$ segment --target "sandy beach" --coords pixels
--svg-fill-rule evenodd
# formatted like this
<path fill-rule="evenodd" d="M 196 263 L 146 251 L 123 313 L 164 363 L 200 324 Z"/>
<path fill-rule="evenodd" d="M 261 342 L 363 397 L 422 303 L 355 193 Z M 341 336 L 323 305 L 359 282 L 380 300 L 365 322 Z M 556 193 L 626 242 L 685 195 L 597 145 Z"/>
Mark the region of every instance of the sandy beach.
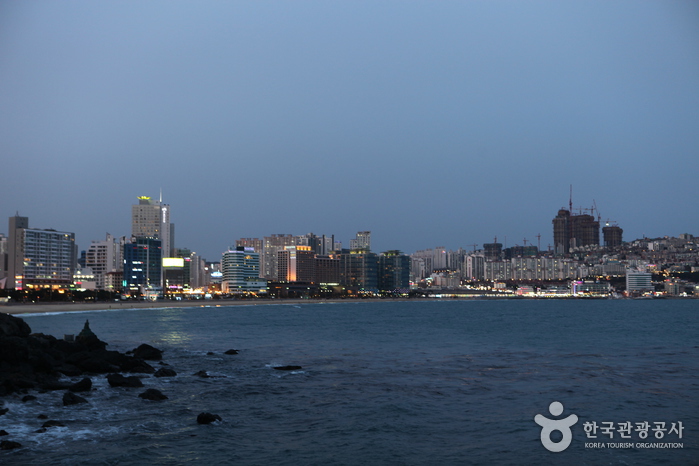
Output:
<path fill-rule="evenodd" d="M 320 300 L 298 299 L 259 299 L 255 300 L 189 300 L 177 301 L 173 300 L 161 301 L 131 301 L 95 302 L 91 303 L 77 302 L 29 303 L 11 303 L 4 305 L 0 305 L 0 312 L 16 315 L 34 313 L 107 310 L 112 309 L 138 309 L 155 308 L 210 307 L 243 305 L 286 304 L 296 303 L 347 302 L 347 300 Z"/>

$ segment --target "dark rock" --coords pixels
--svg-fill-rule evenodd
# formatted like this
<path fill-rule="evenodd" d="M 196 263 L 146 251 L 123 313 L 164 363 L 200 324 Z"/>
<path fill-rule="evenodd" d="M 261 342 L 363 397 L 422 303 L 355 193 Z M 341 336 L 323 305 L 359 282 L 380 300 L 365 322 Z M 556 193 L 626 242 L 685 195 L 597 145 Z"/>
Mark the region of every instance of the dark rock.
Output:
<path fill-rule="evenodd" d="M 75 341 L 82 344 L 91 350 L 105 349 L 107 343 L 101 341 L 92 331 L 89 326 L 89 322 L 87 319 L 84 327 L 78 335 L 76 336 Z"/>
<path fill-rule="evenodd" d="M 207 355 L 215 355 L 215 353 L 210 351 L 211 352 L 207 352 Z"/>
<path fill-rule="evenodd" d="M 48 416 L 44 414 L 39 414 L 37 417 L 37 419 L 48 419 Z"/>
<path fill-rule="evenodd" d="M 230 355 L 235 355 L 239 354 L 239 351 L 234 349 L 230 349 L 224 352 L 226 353 L 223 354 Z"/>
<path fill-rule="evenodd" d="M 42 427 L 46 428 L 53 427 L 65 427 L 65 425 L 59 421 L 51 420 L 48 421 L 42 424 Z"/>
<path fill-rule="evenodd" d="M 40 333 L 32 334 L 30 328 L 22 319 L 0 313 L 0 397 L 15 393 L 26 394 L 28 390 L 36 390 L 42 393 L 47 390 L 65 390 L 71 387 L 70 383 L 59 381 L 62 374 L 75 378 L 84 374 L 102 374 L 130 372 L 135 373 L 154 373 L 155 369 L 139 357 L 129 356 L 120 352 L 105 350 L 107 344 L 99 340 L 86 322 L 85 326 L 73 343 Z M 154 351 L 159 354 L 159 350 Z"/>
<path fill-rule="evenodd" d="M 155 378 L 156 377 L 173 377 L 177 375 L 177 374 L 173 369 L 164 367 L 159 369 L 154 373 Z"/>
<path fill-rule="evenodd" d="M 302 368 L 302 366 L 290 365 L 286 365 L 284 366 L 274 366 L 273 369 L 277 370 L 286 371 L 301 370 Z"/>
<path fill-rule="evenodd" d="M 161 360 L 163 351 L 153 347 L 147 344 L 141 344 L 140 346 L 133 350 L 133 355 L 134 357 L 146 360 Z"/>
<path fill-rule="evenodd" d="M 143 384 L 139 378 L 135 376 L 126 377 L 120 374 L 113 373 L 107 376 L 108 383 L 113 387 L 143 387 Z"/>
<path fill-rule="evenodd" d="M 10 314 L 0 313 L 0 336 L 11 336 L 24 337 L 28 336 L 31 332 L 29 325 L 22 319 L 11 315 Z"/>
<path fill-rule="evenodd" d="M 92 387 L 92 383 L 90 378 L 83 378 L 83 379 L 68 387 L 68 389 L 72 392 L 83 392 L 90 391 Z"/>
<path fill-rule="evenodd" d="M 32 401 L 37 399 L 37 397 L 32 395 L 26 395 L 20 400 L 23 402 Z"/>
<path fill-rule="evenodd" d="M 83 403 L 87 403 L 86 399 L 72 392 L 68 391 L 63 396 L 63 405 L 66 406 L 78 404 Z"/>
<path fill-rule="evenodd" d="M 50 380 L 42 384 L 42 388 L 45 390 L 67 390 L 72 385 L 68 382 L 63 382 Z"/>
<path fill-rule="evenodd" d="M 207 378 L 211 377 L 206 371 L 202 370 L 201 370 L 196 373 L 193 375 L 198 376 L 203 378 Z"/>
<path fill-rule="evenodd" d="M 209 424 L 216 421 L 222 421 L 222 419 L 219 415 L 215 414 L 207 413 L 200 413 L 197 417 L 197 423 L 200 424 Z"/>
<path fill-rule="evenodd" d="M 4 436 L 9 435 L 7 431 L 3 430 L 0 430 L 0 436 Z"/>
<path fill-rule="evenodd" d="M 168 399 L 168 397 L 158 390 L 150 388 L 144 392 L 138 395 L 140 396 L 138 397 L 148 400 L 154 401 L 158 401 Z"/>
<path fill-rule="evenodd" d="M 9 410 L 9 408 L 4 408 L 0 409 L 0 416 L 6 414 Z"/>
<path fill-rule="evenodd" d="M 22 446 L 20 443 L 12 441 L 11 441 L 4 440 L 0 442 L 0 450 L 10 450 L 14 449 L 19 448 Z"/>

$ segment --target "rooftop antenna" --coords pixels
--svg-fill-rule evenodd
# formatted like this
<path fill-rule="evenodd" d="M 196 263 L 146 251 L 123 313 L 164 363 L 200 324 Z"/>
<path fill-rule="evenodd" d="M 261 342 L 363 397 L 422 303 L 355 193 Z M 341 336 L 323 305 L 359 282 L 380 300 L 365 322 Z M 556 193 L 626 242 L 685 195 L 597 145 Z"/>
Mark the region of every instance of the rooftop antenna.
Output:
<path fill-rule="evenodd" d="M 569 213 L 570 211 L 572 215 L 572 183 L 570 186 L 569 207 Z"/>

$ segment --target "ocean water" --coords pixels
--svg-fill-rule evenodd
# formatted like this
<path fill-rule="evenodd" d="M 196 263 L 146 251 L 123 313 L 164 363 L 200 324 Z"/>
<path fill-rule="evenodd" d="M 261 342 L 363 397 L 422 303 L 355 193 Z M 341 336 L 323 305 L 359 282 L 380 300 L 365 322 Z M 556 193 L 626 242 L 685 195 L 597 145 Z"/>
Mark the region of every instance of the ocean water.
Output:
<path fill-rule="evenodd" d="M 106 464 L 375 465 L 562 464 L 678 465 L 699 463 L 699 300 L 561 300 L 447 301 L 417 300 L 408 302 L 290 303 L 272 305 L 104 311 L 23 316 L 34 331 L 58 336 L 78 333 L 88 318 L 93 331 L 113 349 L 127 351 L 145 342 L 164 350 L 164 362 L 179 373 L 175 378 L 144 377 L 144 388 L 111 388 L 103 375 L 92 376 L 94 391 L 84 395 L 89 404 L 62 407 L 62 392 L 37 394 L 38 400 L 22 403 L 19 396 L 2 399 L 10 411 L 0 418 L 0 426 L 25 447 L 0 453 L 0 464 Z M 558 453 L 547 451 L 540 440 L 541 427 L 533 421 L 537 413 L 553 419 L 577 415 L 569 447 Z M 634 429 L 623 438 L 618 425 L 627 421 L 633 424 L 649 421 L 651 429 L 646 440 Z M 137 398 L 145 388 L 157 388 L 170 398 L 160 403 Z M 223 421 L 199 426 L 195 417 L 203 411 L 219 414 Z M 34 433 L 42 424 L 39 413 L 66 425 Z M 553 400 L 562 403 L 565 411 L 557 417 L 548 412 Z M 666 422 L 663 439 L 655 439 L 654 422 Z M 598 424 L 597 438 L 588 438 L 584 423 Z M 273 370 L 278 365 L 302 365 L 297 371 Z M 683 448 L 644 448 L 651 442 Z M 615 430 L 602 433 L 603 422 L 612 422 Z M 668 430 L 682 422 L 682 435 Z M 212 377 L 202 378 L 193 374 L 205 369 Z M 222 354 L 229 349 L 239 349 L 238 355 Z M 550 438 L 558 442 L 562 435 L 555 431 Z"/>

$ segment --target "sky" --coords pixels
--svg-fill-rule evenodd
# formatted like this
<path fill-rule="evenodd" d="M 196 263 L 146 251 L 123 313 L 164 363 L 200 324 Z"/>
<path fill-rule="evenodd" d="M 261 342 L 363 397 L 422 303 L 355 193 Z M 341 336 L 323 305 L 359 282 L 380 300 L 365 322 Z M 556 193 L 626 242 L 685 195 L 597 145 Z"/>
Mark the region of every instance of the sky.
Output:
<path fill-rule="evenodd" d="M 0 0 L 0 219 L 18 214 L 29 217 L 29 227 L 74 232 L 80 250 L 110 235 L 131 235 L 131 207 L 141 195 L 164 198 L 176 227 L 175 246 L 188 248 L 213 262 L 239 238 L 287 234 L 333 235 L 347 247 L 357 231 L 371 230 L 373 251 L 398 249 L 408 253 L 437 246 L 472 249 L 496 238 L 507 246 L 539 243 L 544 250 L 552 243 L 552 217 L 569 203 L 571 185 L 575 210 L 596 205 L 603 223 L 608 219 L 624 228 L 624 240 L 699 232 L 699 2 L 687 1 L 363 1 L 18 1 Z M 0 220 L 0 233 L 7 233 L 7 220 Z"/>

